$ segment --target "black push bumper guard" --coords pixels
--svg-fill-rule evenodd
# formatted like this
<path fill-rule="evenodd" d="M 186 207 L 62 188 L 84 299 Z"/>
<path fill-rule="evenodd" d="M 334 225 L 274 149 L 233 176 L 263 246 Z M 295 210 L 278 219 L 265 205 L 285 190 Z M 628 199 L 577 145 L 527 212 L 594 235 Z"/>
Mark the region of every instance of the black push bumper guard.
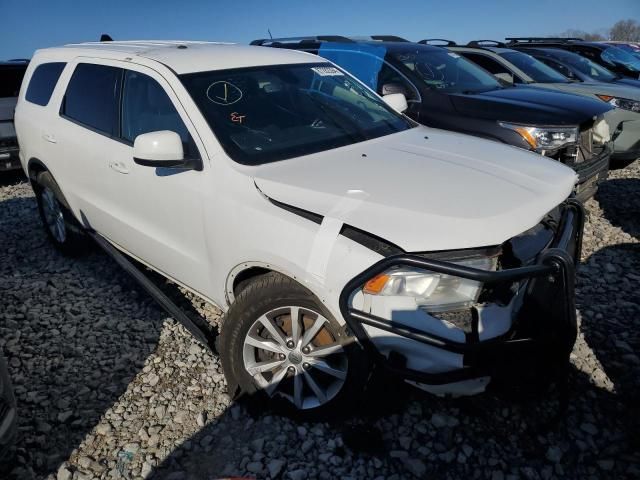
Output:
<path fill-rule="evenodd" d="M 348 327 L 374 361 L 395 376 L 426 384 L 436 385 L 493 375 L 507 357 L 495 351 L 512 352 L 534 345 L 541 349 L 545 356 L 558 358 L 567 364 L 577 333 L 574 286 L 575 282 L 575 270 L 580 258 L 585 213 L 581 203 L 574 199 L 569 199 L 566 203 L 557 231 L 550 245 L 539 254 L 535 264 L 497 271 L 488 271 L 459 265 L 412 254 L 393 255 L 383 259 L 349 281 L 340 294 L 339 307 Z M 487 286 L 511 283 L 529 279 L 526 296 L 532 299 L 527 306 L 526 299 L 518 314 L 527 309 L 529 326 L 516 328 L 517 320 L 508 332 L 498 337 L 483 341 L 478 339 L 459 342 L 444 338 L 386 319 L 378 317 L 350 307 L 351 294 L 362 288 L 368 280 L 392 267 L 400 265 L 414 267 L 482 282 Z M 406 368 L 397 358 L 387 357 L 378 351 L 363 325 L 367 325 L 437 348 L 464 355 L 464 368 L 440 373 L 429 373 Z M 544 321 L 540 321 L 542 313 Z"/>

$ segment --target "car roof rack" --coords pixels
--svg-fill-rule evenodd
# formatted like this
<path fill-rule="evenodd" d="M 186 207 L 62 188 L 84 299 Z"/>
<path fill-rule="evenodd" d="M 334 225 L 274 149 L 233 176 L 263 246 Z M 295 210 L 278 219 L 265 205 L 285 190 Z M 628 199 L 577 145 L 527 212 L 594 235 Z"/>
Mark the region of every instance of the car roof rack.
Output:
<path fill-rule="evenodd" d="M 409 40 L 405 39 L 405 38 L 393 35 L 371 35 L 370 38 L 374 40 L 380 41 L 397 42 L 409 42 Z"/>
<path fill-rule="evenodd" d="M 22 58 L 13 58 L 15 59 L 11 59 L 7 60 L 7 62 L 16 63 L 29 63 L 30 61 L 30 59 Z"/>
<path fill-rule="evenodd" d="M 573 41 L 585 41 L 581 38 L 573 37 L 506 37 L 505 40 L 509 43 L 567 43 Z"/>
<path fill-rule="evenodd" d="M 257 39 L 250 42 L 250 45 L 261 46 L 269 44 L 274 45 L 274 44 L 293 43 L 311 43 L 328 42 L 351 43 L 355 43 L 354 40 L 344 36 L 334 35 L 322 35 L 318 36 L 288 37 L 275 38 Z"/>
<path fill-rule="evenodd" d="M 432 38 L 430 39 L 424 39 L 416 43 L 427 45 L 438 46 L 457 46 L 457 43 L 453 41 L 445 39 L 436 38 Z M 442 45 L 435 45 L 431 42 L 442 42 Z"/>
<path fill-rule="evenodd" d="M 506 47 L 506 43 L 494 40 L 485 39 L 483 40 L 474 40 L 467 43 L 466 47 L 475 47 L 479 48 L 486 47 L 497 47 L 502 48 Z"/>

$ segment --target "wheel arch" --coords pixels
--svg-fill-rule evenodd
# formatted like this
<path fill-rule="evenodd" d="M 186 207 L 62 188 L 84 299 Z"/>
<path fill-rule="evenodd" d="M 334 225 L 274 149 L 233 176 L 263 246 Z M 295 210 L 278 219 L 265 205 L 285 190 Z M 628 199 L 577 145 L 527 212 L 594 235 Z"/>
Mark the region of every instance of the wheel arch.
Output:
<path fill-rule="evenodd" d="M 272 263 L 257 261 L 247 261 L 237 265 L 228 273 L 225 285 L 225 296 L 227 307 L 232 304 L 237 296 L 243 288 L 243 283 L 254 278 L 273 272 L 278 273 L 293 280 L 316 296 L 320 302 L 324 304 L 325 302 L 319 291 L 307 282 L 301 281 L 301 277 L 286 269 Z"/>
<path fill-rule="evenodd" d="M 27 166 L 27 171 L 28 177 L 33 188 L 35 189 L 37 185 L 37 176 L 42 173 L 46 172 L 50 174 L 54 181 L 59 192 L 60 197 L 59 200 L 73 215 L 73 211 L 62 188 L 56 179 L 52 171 L 47 167 L 43 161 L 35 157 L 29 159 Z"/>
<path fill-rule="evenodd" d="M 29 178 L 32 183 L 35 182 L 36 178 L 38 174 L 49 170 L 45 164 L 39 158 L 33 157 L 28 160 L 27 167 L 27 173 Z"/>

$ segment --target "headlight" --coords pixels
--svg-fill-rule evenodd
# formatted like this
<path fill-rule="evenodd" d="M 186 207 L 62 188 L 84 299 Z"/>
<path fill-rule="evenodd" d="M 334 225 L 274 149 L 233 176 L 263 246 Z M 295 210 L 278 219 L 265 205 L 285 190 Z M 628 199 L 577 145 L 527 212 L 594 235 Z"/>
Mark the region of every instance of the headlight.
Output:
<path fill-rule="evenodd" d="M 483 283 L 458 277 L 409 267 L 396 267 L 374 277 L 365 283 L 363 290 L 365 294 L 385 296 L 392 296 L 413 297 L 418 307 L 430 312 L 441 312 L 468 308 L 477 302 Z M 493 257 L 476 257 L 456 260 L 452 260 L 452 263 L 485 270 L 496 270 L 497 256 Z"/>
<path fill-rule="evenodd" d="M 640 113 L 640 101 L 639 101 L 606 95 L 597 95 L 597 97 L 611 105 L 618 108 L 631 111 Z"/>
<path fill-rule="evenodd" d="M 504 122 L 498 122 L 501 127 L 515 131 L 522 136 L 525 141 L 536 151 L 551 150 L 556 150 L 570 144 L 576 143 L 578 139 L 579 133 L 578 127 L 540 127 L 516 124 Z"/>

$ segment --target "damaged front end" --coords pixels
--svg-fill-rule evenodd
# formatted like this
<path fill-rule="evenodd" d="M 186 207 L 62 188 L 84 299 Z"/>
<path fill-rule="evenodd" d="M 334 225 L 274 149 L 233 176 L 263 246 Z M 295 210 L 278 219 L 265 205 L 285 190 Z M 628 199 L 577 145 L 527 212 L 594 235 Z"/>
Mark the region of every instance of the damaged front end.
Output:
<path fill-rule="evenodd" d="M 541 379 L 550 380 L 566 370 L 577 333 L 574 291 L 575 268 L 580 256 L 584 213 L 580 202 L 570 199 L 552 211 L 536 226 L 499 246 L 483 249 L 423 254 L 400 254 L 387 257 L 350 281 L 340 295 L 340 310 L 351 331 L 375 361 L 394 374 L 425 390 L 438 394 L 469 395 L 484 391 L 488 384 L 519 383 L 530 384 Z"/>

